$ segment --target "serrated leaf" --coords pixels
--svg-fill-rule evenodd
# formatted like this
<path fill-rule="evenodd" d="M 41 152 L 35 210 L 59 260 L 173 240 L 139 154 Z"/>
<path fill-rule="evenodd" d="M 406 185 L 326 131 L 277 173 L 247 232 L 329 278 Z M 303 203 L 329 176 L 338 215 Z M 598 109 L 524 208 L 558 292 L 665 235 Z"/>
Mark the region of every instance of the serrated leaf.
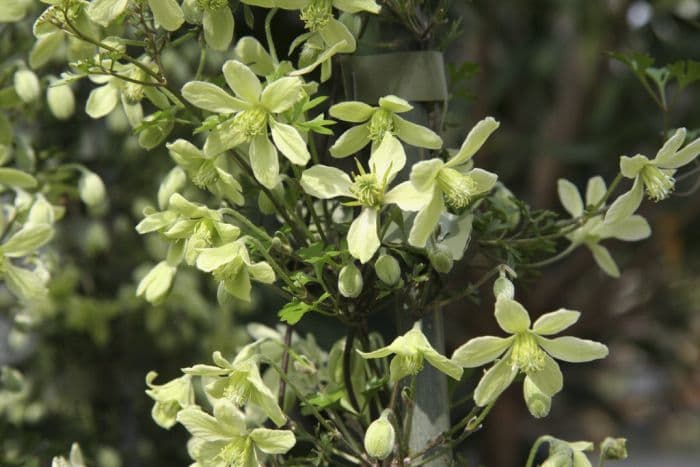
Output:
<path fill-rule="evenodd" d="M 278 313 L 280 320 L 290 325 L 293 325 L 299 322 L 304 315 L 309 312 L 313 310 L 313 306 L 297 300 L 295 300 L 285 305 Z"/>

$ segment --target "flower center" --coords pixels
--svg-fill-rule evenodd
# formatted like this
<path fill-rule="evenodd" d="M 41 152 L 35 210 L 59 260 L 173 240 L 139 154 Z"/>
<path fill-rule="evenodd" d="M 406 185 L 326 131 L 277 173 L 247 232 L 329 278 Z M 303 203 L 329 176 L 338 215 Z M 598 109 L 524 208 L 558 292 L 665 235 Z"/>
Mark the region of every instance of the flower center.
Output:
<path fill-rule="evenodd" d="M 244 406 L 250 398 L 252 391 L 252 385 L 247 381 L 248 371 L 243 370 L 243 371 L 233 369 L 228 379 L 228 383 L 224 391 L 224 397 L 231 399 L 237 406 Z"/>
<path fill-rule="evenodd" d="M 207 160 L 201 164 L 192 178 L 192 182 L 198 187 L 202 189 L 205 189 L 211 186 L 219 180 L 219 174 L 217 170 L 212 161 Z"/>
<path fill-rule="evenodd" d="M 251 455 L 252 444 L 250 438 L 237 437 L 224 446 L 216 457 L 221 459 L 232 467 L 243 467 L 249 465 L 249 459 Z"/>
<path fill-rule="evenodd" d="M 369 207 L 377 207 L 381 205 L 384 194 L 384 186 L 379 183 L 375 174 L 371 173 L 363 173 L 354 177 L 354 182 L 350 189 L 351 193 L 357 198 L 360 204 Z"/>
<path fill-rule="evenodd" d="M 229 2 L 228 0 L 196 0 L 197 6 L 202 10 L 216 10 L 221 8 L 225 6 L 228 6 Z"/>
<path fill-rule="evenodd" d="M 265 132 L 267 125 L 267 113 L 262 107 L 255 107 L 239 113 L 234 117 L 234 127 L 248 138 L 252 138 Z"/>
<path fill-rule="evenodd" d="M 649 198 L 654 201 L 659 201 L 668 197 L 673 190 L 675 185 L 675 181 L 673 177 L 652 164 L 647 164 L 641 171 L 641 176 Z"/>
<path fill-rule="evenodd" d="M 412 352 L 414 353 L 397 355 L 398 356 L 394 357 L 400 359 L 400 366 L 405 369 L 405 371 L 412 375 L 416 375 L 422 370 L 423 366 L 423 356 L 416 352 Z"/>
<path fill-rule="evenodd" d="M 376 142 L 381 141 L 386 132 L 394 132 L 394 125 L 393 116 L 391 112 L 385 109 L 380 108 L 372 114 L 372 116 L 368 125 L 369 137 L 371 140 Z"/>
<path fill-rule="evenodd" d="M 236 257 L 231 261 L 229 263 L 225 264 L 214 270 L 213 275 L 216 280 L 220 282 L 233 281 L 240 272 L 243 266 L 243 262 L 240 257 Z"/>
<path fill-rule="evenodd" d="M 332 18 L 332 0 L 312 0 L 308 5 L 301 10 L 300 18 L 305 24 L 306 29 L 315 32 L 327 25 Z"/>
<path fill-rule="evenodd" d="M 477 185 L 473 178 L 469 175 L 461 173 L 454 169 L 447 167 L 443 167 L 438 173 L 436 181 L 444 196 L 445 201 L 447 205 L 455 209 L 460 209 L 468 205 L 477 191 Z"/>
<path fill-rule="evenodd" d="M 122 90 L 125 100 L 130 104 L 135 104 L 141 101 L 144 96 L 144 85 L 133 82 L 127 80 Z M 139 81 L 146 81 L 146 75 L 144 71 L 137 67 L 133 67 L 128 74 L 129 78 Z"/>
<path fill-rule="evenodd" d="M 515 340 L 512 351 L 511 356 L 512 365 L 517 368 L 526 373 L 540 371 L 544 368 L 545 362 L 545 353 L 539 346 L 534 336 L 530 332 L 518 334 Z"/>

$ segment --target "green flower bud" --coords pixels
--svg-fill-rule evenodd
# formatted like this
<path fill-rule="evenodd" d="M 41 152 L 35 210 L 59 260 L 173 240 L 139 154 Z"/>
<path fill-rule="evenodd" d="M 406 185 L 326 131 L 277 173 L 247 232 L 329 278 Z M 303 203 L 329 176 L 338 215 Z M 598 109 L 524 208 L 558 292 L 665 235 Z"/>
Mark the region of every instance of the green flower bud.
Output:
<path fill-rule="evenodd" d="M 15 72 L 13 80 L 15 90 L 17 94 L 23 102 L 28 103 L 37 99 L 40 94 L 40 83 L 35 73 L 27 69 L 20 69 Z"/>
<path fill-rule="evenodd" d="M 49 108 L 52 114 L 59 120 L 65 120 L 69 118 L 73 115 L 75 108 L 75 98 L 70 86 L 66 85 L 48 86 L 46 95 Z"/>
<path fill-rule="evenodd" d="M 547 416 L 551 407 L 551 397 L 540 390 L 530 379 L 526 377 L 523 384 L 524 398 L 528 408 L 533 417 L 538 418 L 542 418 Z"/>
<path fill-rule="evenodd" d="M 431 264 L 435 270 L 441 273 L 446 274 L 452 269 L 454 261 L 451 253 L 448 247 L 444 245 L 438 245 L 430 251 L 429 255 L 429 259 Z"/>
<path fill-rule="evenodd" d="M 367 429 L 364 439 L 364 446 L 366 451 L 371 457 L 382 460 L 388 457 L 394 449 L 395 437 L 395 431 L 393 426 L 389 420 L 385 411 L 380 418 L 372 422 Z"/>
<path fill-rule="evenodd" d="M 494 283 L 493 288 L 493 292 L 496 299 L 501 298 L 514 299 L 514 286 L 512 282 L 504 275 L 506 274 L 502 274 Z"/>
<path fill-rule="evenodd" d="M 624 438 L 618 438 L 606 437 L 600 446 L 602 457 L 607 460 L 619 460 L 626 459 L 628 456 L 626 445 L 627 440 Z"/>
<path fill-rule="evenodd" d="M 79 194 L 82 201 L 89 207 L 95 207 L 103 204 L 106 198 L 106 189 L 100 177 L 93 172 L 87 170 L 83 170 L 78 186 Z"/>
<path fill-rule="evenodd" d="M 392 286 L 396 285 L 400 279 L 401 275 L 401 270 L 400 265 L 397 259 L 390 255 L 384 254 L 377 259 L 375 263 L 375 273 L 380 280 L 387 285 Z"/>
<path fill-rule="evenodd" d="M 349 298 L 355 298 L 359 296 L 363 288 L 363 279 L 360 270 L 356 267 L 354 263 L 350 263 L 342 268 L 339 274 L 338 281 L 338 288 L 342 296 Z"/>

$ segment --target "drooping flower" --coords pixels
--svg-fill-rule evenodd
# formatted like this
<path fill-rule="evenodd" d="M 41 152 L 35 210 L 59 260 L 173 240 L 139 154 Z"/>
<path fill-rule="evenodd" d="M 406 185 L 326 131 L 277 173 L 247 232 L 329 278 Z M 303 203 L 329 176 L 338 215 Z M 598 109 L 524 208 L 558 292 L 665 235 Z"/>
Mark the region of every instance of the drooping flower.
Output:
<path fill-rule="evenodd" d="M 233 39 L 234 28 L 235 26 L 234 17 L 228 0 L 192 0 L 183 2 L 183 7 L 185 11 L 185 19 L 189 22 L 195 22 L 202 25 L 202 27 L 206 44 L 214 50 L 223 51 L 227 50 Z"/>
<path fill-rule="evenodd" d="M 276 397 L 264 382 L 260 374 L 257 358 L 259 350 L 258 343 L 254 342 L 242 348 L 231 363 L 225 359 L 219 351 L 213 353 L 213 360 L 216 366 L 212 365 L 198 364 L 192 367 L 182 369 L 184 373 L 195 376 L 212 377 L 213 381 L 207 384 L 205 388 L 208 394 L 217 399 L 227 399 L 239 406 L 250 404 L 257 406 L 278 426 L 282 426 L 286 421 L 286 416 L 279 406 Z"/>
<path fill-rule="evenodd" d="M 395 188 L 394 202 L 402 209 L 408 211 L 418 211 L 409 236 L 409 244 L 423 248 L 439 222 L 440 216 L 445 210 L 445 205 L 457 210 L 467 207 L 477 195 L 487 192 L 495 185 L 497 178 L 496 174 L 477 168 L 471 168 L 470 163 L 471 158 L 491 134 L 500 124 L 490 116 L 476 124 L 467 136 L 459 151 L 446 162 L 437 158 L 416 163 L 411 170 L 410 181 L 402 183 Z"/>
<path fill-rule="evenodd" d="M 291 430 L 276 430 L 264 428 L 255 428 L 251 430 L 246 426 L 245 416 L 229 401 L 222 399 L 214 404 L 213 416 L 206 413 L 199 408 L 191 407 L 184 409 L 178 413 L 177 419 L 192 435 L 195 441 L 195 447 L 192 454 L 198 465 L 209 467 L 258 467 L 263 462 L 266 454 L 285 454 L 296 444 L 296 438 Z"/>
<path fill-rule="evenodd" d="M 251 279 L 268 284 L 275 282 L 275 272 L 267 262 L 252 262 L 244 238 L 217 247 L 201 249 L 196 262 L 197 268 L 206 272 L 212 272 L 215 279 L 219 281 L 219 286 L 229 294 L 241 300 L 250 301 L 251 285 Z"/>
<path fill-rule="evenodd" d="M 578 467 L 591 467 L 591 464 L 584 451 L 592 451 L 594 447 L 593 443 L 586 441 L 569 442 L 550 437 L 548 438 L 549 446 L 549 456 L 541 465 L 541 467 L 559 467 L 563 466 Z"/>
<path fill-rule="evenodd" d="M 362 207 L 360 215 L 353 221 L 347 234 L 348 248 L 351 255 L 364 263 L 370 259 L 381 245 L 378 230 L 379 211 L 384 204 L 391 203 L 394 198 L 391 192 L 387 193 L 387 187 L 405 165 L 406 157 L 402 146 L 398 140 L 390 134 L 386 134 L 381 143 L 371 155 L 369 161 L 370 172 L 366 172 L 358 163 L 358 173 L 354 174 L 353 179 L 340 169 L 318 164 L 304 171 L 300 182 L 306 193 L 321 199 L 344 197 L 355 199 L 354 204 Z"/>
<path fill-rule="evenodd" d="M 442 139 L 430 129 L 410 122 L 396 114 L 409 112 L 413 107 L 405 100 L 393 95 L 380 97 L 377 108 L 362 102 L 354 101 L 343 102 L 333 105 L 329 110 L 329 114 L 333 117 L 345 121 L 360 124 L 344 132 L 335 142 L 329 150 L 332 156 L 339 158 L 348 156 L 361 150 L 371 141 L 376 144 L 380 143 L 386 133 L 392 134 L 408 144 L 429 149 L 438 149 L 442 147 Z"/>
<path fill-rule="evenodd" d="M 464 371 L 456 363 L 436 351 L 429 342 L 421 330 L 419 321 L 414 324 L 413 328 L 403 335 L 398 337 L 388 346 L 369 352 L 357 351 L 364 359 L 381 358 L 394 354 L 390 364 L 390 380 L 392 384 L 409 375 L 415 375 L 422 371 L 424 360 L 427 360 L 432 366 L 454 379 L 459 381 Z"/>
<path fill-rule="evenodd" d="M 149 7 L 157 24 L 167 31 L 175 31 L 184 23 L 184 14 L 179 4 L 174 0 L 146 0 Z M 87 9 L 87 13 L 90 19 L 104 27 L 108 26 L 126 11 L 129 0 L 93 0 L 89 5 Z"/>
<path fill-rule="evenodd" d="M 554 358 L 569 362 L 585 362 L 606 357 L 608 353 L 607 347 L 597 342 L 569 336 L 554 338 L 544 337 L 558 333 L 574 324 L 581 317 L 579 312 L 566 309 L 562 309 L 542 315 L 532 326 L 528 312 L 518 301 L 501 294 L 496 300 L 495 317 L 502 330 L 512 335 L 508 337 L 483 336 L 472 339 L 454 351 L 452 359 L 458 365 L 468 368 L 475 368 L 496 360 L 496 364 L 489 369 L 480 380 L 474 393 L 474 399 L 477 405 L 485 406 L 495 401 L 520 372 L 525 374 L 524 390 L 526 402 L 533 415 L 540 416 L 548 411 L 548 400 L 563 388 L 563 379 L 560 369 Z"/>
<path fill-rule="evenodd" d="M 193 183 L 200 188 L 208 190 L 218 196 L 225 198 L 238 205 L 242 205 L 244 201 L 242 194 L 242 188 L 240 184 L 227 169 L 226 158 L 222 155 L 208 157 L 188 140 L 179 139 L 166 145 L 172 158 L 184 169 Z"/>
<path fill-rule="evenodd" d="M 176 422 L 177 413 L 184 408 L 195 404 L 194 392 L 191 382 L 191 376 L 187 375 L 174 379 L 161 385 L 153 384 L 153 382 L 157 376 L 156 372 L 150 371 L 146 377 L 146 384 L 150 388 L 146 390 L 146 394 L 155 401 L 151 414 L 155 422 L 160 426 L 166 429 L 171 428 Z"/>
<path fill-rule="evenodd" d="M 284 77 L 267 84 L 264 88 L 258 78 L 249 67 L 236 60 L 230 60 L 223 64 L 224 79 L 237 97 L 232 96 L 219 87 L 211 83 L 200 81 L 187 82 L 182 90 L 183 96 L 194 105 L 208 111 L 225 115 L 226 119 L 220 123 L 209 133 L 204 148 L 205 155 L 214 156 L 245 143 L 250 143 L 250 162 L 256 179 L 267 188 L 273 188 L 279 182 L 279 162 L 277 156 L 277 149 L 291 162 L 298 165 L 305 165 L 311 157 L 303 137 L 294 126 L 282 122 L 277 115 L 288 110 L 302 97 L 302 80 L 296 77 Z M 268 137 L 268 128 L 271 133 L 273 144 Z"/>
<path fill-rule="evenodd" d="M 613 238 L 625 241 L 637 241 L 647 238 L 651 235 L 651 229 L 646 219 L 639 215 L 631 215 L 625 218 L 621 218 L 614 222 L 608 223 L 603 223 L 603 216 L 599 214 L 588 218 L 586 222 L 571 233 L 567 234 L 567 238 L 575 245 L 583 244 L 590 250 L 597 264 L 609 275 L 613 277 L 619 277 L 620 273 L 615 262 L 607 248 L 599 244 L 602 240 Z M 584 208 L 596 207 L 606 194 L 606 186 L 602 177 L 596 176 L 588 180 L 585 198 L 585 207 L 580 193 L 574 184 L 564 179 L 558 180 L 558 195 L 563 206 L 573 218 L 580 218 L 584 213 Z"/>
<path fill-rule="evenodd" d="M 620 161 L 620 171 L 623 176 L 634 180 L 632 188 L 613 202 L 605 216 L 605 223 L 610 224 L 626 218 L 636 211 L 641 203 L 645 189 L 649 198 L 654 201 L 659 201 L 667 198 L 673 190 L 675 186 L 674 174 L 677 169 L 693 161 L 700 153 L 700 138 L 696 139 L 681 149 L 686 137 L 686 128 L 680 128 L 664 144 L 652 160 L 643 155 L 638 154 L 633 157 L 621 156 Z"/>
<path fill-rule="evenodd" d="M 0 278 L 4 279 L 6 287 L 23 302 L 39 299 L 45 296 L 47 292 L 45 279 L 40 272 L 40 268 L 32 269 L 14 264 L 13 260 L 21 259 L 33 254 L 40 248 L 47 244 L 53 236 L 54 232 L 52 225 L 45 223 L 27 223 L 19 230 L 9 236 L 0 246 Z"/>

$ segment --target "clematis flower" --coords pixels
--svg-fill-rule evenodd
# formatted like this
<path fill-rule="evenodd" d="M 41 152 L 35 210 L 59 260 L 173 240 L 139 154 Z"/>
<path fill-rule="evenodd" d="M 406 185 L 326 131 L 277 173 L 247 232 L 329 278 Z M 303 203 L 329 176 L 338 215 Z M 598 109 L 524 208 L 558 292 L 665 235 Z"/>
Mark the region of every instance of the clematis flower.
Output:
<path fill-rule="evenodd" d="M 177 413 L 184 408 L 194 404 L 194 392 L 191 382 L 191 376 L 187 375 L 174 379 L 164 384 L 160 385 L 152 384 L 157 376 L 156 372 L 150 371 L 146 377 L 146 384 L 150 388 L 146 390 L 146 394 L 155 401 L 151 414 L 155 422 L 160 426 L 166 429 L 171 428 L 176 422 Z"/>
<path fill-rule="evenodd" d="M 677 169 L 693 161 L 700 153 L 700 137 L 680 149 L 686 139 L 686 128 L 680 128 L 666 141 L 652 161 L 644 155 L 638 154 L 633 157 L 621 156 L 620 161 L 620 171 L 623 176 L 634 180 L 632 188 L 626 193 L 620 196 L 610 207 L 605 217 L 605 223 L 610 224 L 628 217 L 637 210 L 642 200 L 645 189 L 650 200 L 659 201 L 667 198 L 673 190 L 675 186 L 674 174 Z"/>
<path fill-rule="evenodd" d="M 563 388 L 563 379 L 560 369 L 554 358 L 569 362 L 585 362 L 606 357 L 609 351 L 606 346 L 597 342 L 569 336 L 554 338 L 546 337 L 560 332 L 574 324 L 580 318 L 580 312 L 562 309 L 542 315 L 532 326 L 528 312 L 519 302 L 501 294 L 496 300 L 495 317 L 501 329 L 510 334 L 507 338 L 491 336 L 483 336 L 472 339 L 454 351 L 452 359 L 458 365 L 468 368 L 475 368 L 496 360 L 496 364 L 491 367 L 480 380 L 474 393 L 474 399 L 477 405 L 486 406 L 497 399 L 519 373 L 525 374 L 524 388 L 526 401 L 531 412 L 536 416 L 542 416 L 542 405 Z M 541 397 L 533 397 L 533 393 L 538 393 Z"/>
<path fill-rule="evenodd" d="M 260 374 L 257 361 L 258 343 L 254 342 L 242 348 L 231 363 L 225 359 L 218 351 L 213 354 L 214 365 L 198 364 L 192 367 L 182 369 L 184 373 L 195 376 L 212 377 L 213 381 L 207 384 L 205 388 L 209 395 L 217 399 L 227 399 L 240 406 L 250 403 L 261 408 L 264 413 L 278 426 L 282 426 L 286 421 L 286 416 L 279 406 L 276 397 L 264 382 Z"/>
<path fill-rule="evenodd" d="M 179 4 L 174 0 L 147 0 L 147 3 L 152 12 L 156 23 L 168 31 L 175 31 L 184 23 L 184 14 Z M 106 27 L 125 12 L 130 0 L 94 0 L 88 5 L 87 12 L 89 18 L 102 26 Z"/>
<path fill-rule="evenodd" d="M 200 409 L 192 407 L 182 410 L 178 415 L 178 421 L 192 434 L 194 441 L 193 457 L 201 467 L 256 467 L 263 464 L 266 454 L 283 454 L 289 451 L 295 444 L 296 440 L 292 431 L 261 428 L 248 429 L 243 413 L 227 400 L 219 400 L 214 404 L 213 416 L 206 413 Z"/>
<path fill-rule="evenodd" d="M 168 241 L 183 242 L 183 252 L 185 260 L 189 265 L 193 265 L 201 249 L 220 245 L 237 239 L 240 234 L 240 229 L 223 221 L 223 215 L 217 210 L 212 210 L 201 204 L 190 202 L 177 192 L 168 199 L 168 209 L 164 211 L 156 211 L 152 209 L 146 209 L 144 213 L 146 217 L 136 226 L 136 230 L 141 234 L 153 232 L 160 232 Z"/>
<path fill-rule="evenodd" d="M 431 345 L 420 328 L 420 322 L 416 322 L 411 330 L 405 334 L 396 338 L 390 345 L 371 352 L 356 351 L 365 359 L 382 358 L 394 354 L 390 366 L 390 380 L 392 384 L 409 375 L 416 375 L 422 370 L 425 359 L 434 367 L 457 381 L 461 379 L 463 371 L 456 363 L 437 352 Z"/>
<path fill-rule="evenodd" d="M 549 456 L 541 465 L 541 467 L 557 467 L 561 466 L 582 467 L 591 467 L 591 464 L 584 451 L 593 451 L 594 447 L 593 443 L 586 441 L 569 442 L 551 437 L 548 439 L 549 445 Z"/>
<path fill-rule="evenodd" d="M 631 215 L 611 223 L 604 223 L 602 215 L 597 215 L 590 218 L 581 226 L 567 235 L 573 246 L 584 245 L 590 250 L 597 264 L 609 275 L 613 277 L 619 277 L 620 271 L 607 248 L 599 244 L 602 240 L 613 238 L 625 241 L 637 241 L 647 238 L 651 235 L 651 229 L 646 219 L 639 215 Z M 584 204 L 580 193 L 574 184 L 561 178 L 558 182 L 558 193 L 560 201 L 569 214 L 574 218 L 578 218 L 584 214 Z M 585 203 L 586 207 L 597 206 L 604 196 L 607 190 L 604 180 L 599 175 L 590 179 L 587 185 Z"/>
<path fill-rule="evenodd" d="M 413 166 L 410 176 L 410 181 L 402 183 L 395 188 L 396 193 L 393 199 L 403 211 L 418 211 L 409 236 L 409 244 L 423 248 L 438 224 L 446 205 L 455 209 L 462 209 L 469 205 L 475 196 L 490 191 L 497 181 L 497 175 L 481 169 L 471 169 L 469 164 L 472 157 L 494 130 L 498 129 L 499 123 L 490 116 L 476 124 L 467 136 L 459 151 L 446 162 L 436 158 L 419 162 Z"/>
<path fill-rule="evenodd" d="M 245 143 L 250 143 L 250 162 L 256 179 L 266 187 L 273 188 L 279 182 L 279 162 L 277 156 L 277 148 L 291 162 L 298 165 L 305 165 L 310 158 L 306 143 L 297 129 L 293 126 L 282 122 L 275 115 L 287 111 L 298 101 L 302 94 L 302 80 L 296 77 L 284 77 L 267 84 L 264 89 L 258 78 L 250 68 L 237 60 L 230 60 L 223 64 L 223 72 L 225 80 L 237 97 L 232 96 L 219 87 L 211 83 L 200 81 L 187 82 L 182 89 L 183 96 L 194 105 L 208 111 L 225 115 L 226 119 L 210 132 L 204 147 L 204 154 L 211 157 Z M 268 128 L 271 133 L 274 146 L 268 136 Z"/>
<path fill-rule="evenodd" d="M 196 263 L 198 269 L 207 272 L 213 272 L 214 278 L 219 281 L 219 287 L 231 295 L 241 300 L 250 301 L 251 283 L 251 278 L 259 282 L 270 284 L 275 281 L 275 272 L 267 262 L 252 263 L 244 239 L 239 240 L 213 248 L 205 248 L 200 250 Z"/>
<path fill-rule="evenodd" d="M 225 157 L 223 155 L 208 157 L 188 140 L 179 139 L 166 145 L 172 158 L 182 167 L 196 186 L 210 191 L 216 195 L 227 199 L 239 205 L 244 203 L 241 185 L 227 170 Z"/>
<path fill-rule="evenodd" d="M 47 244 L 53 238 L 54 230 L 50 224 L 38 223 L 40 224 L 26 223 L 22 228 L 7 238 L 0 246 L 0 278 L 4 279 L 8 289 L 23 302 L 39 299 L 47 294 L 46 279 L 42 275 L 39 267 L 33 270 L 15 265 L 13 261 L 33 254 L 40 248 Z"/>
<path fill-rule="evenodd" d="M 442 139 L 430 129 L 410 122 L 397 115 L 414 109 L 407 101 L 396 96 L 388 95 L 379 99 L 378 107 L 374 107 L 362 102 L 354 101 L 343 102 L 333 105 L 329 110 L 329 114 L 333 117 L 344 121 L 361 124 L 346 131 L 336 140 L 329 150 L 332 156 L 339 158 L 345 157 L 361 150 L 370 142 L 380 143 L 386 133 L 392 134 L 408 144 L 429 149 L 438 149 L 442 147 Z"/>
<path fill-rule="evenodd" d="M 354 199 L 352 205 L 362 206 L 361 214 L 352 222 L 347 235 L 348 247 L 350 254 L 364 263 L 370 259 L 380 246 L 380 240 L 377 232 L 379 211 L 384 204 L 394 202 L 393 192 L 386 193 L 386 188 L 405 165 L 406 157 L 402 146 L 398 140 L 390 134 L 386 134 L 381 143 L 371 155 L 369 161 L 370 171 L 366 172 L 358 165 L 359 173 L 355 174 L 352 179 L 340 169 L 318 164 L 304 171 L 300 182 L 306 193 L 321 199 L 345 197 Z"/>

